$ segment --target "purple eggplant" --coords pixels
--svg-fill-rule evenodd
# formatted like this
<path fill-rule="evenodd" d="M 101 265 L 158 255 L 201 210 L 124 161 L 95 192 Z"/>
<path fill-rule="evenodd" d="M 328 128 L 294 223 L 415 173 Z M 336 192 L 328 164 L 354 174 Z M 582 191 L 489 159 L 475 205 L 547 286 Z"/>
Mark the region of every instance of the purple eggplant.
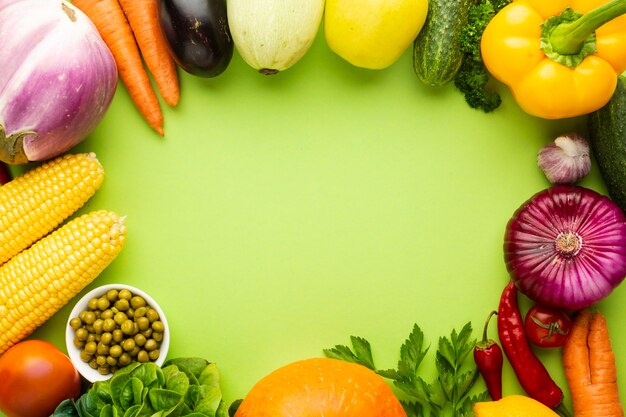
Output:
<path fill-rule="evenodd" d="M 205 77 L 214 77 L 220 74 L 229 66 L 233 53 L 233 43 L 228 24 L 226 0 L 160 0 L 160 23 L 172 57 L 181 68 L 194 75 Z"/>
<path fill-rule="evenodd" d="M 0 160 L 10 164 L 18 164 L 49 159 L 65 152 L 83 140 L 99 123 L 107 110 L 114 95 L 117 83 L 117 69 L 112 55 L 93 24 L 82 12 L 64 0 L 0 0 L 0 60 L 2 67 L 0 74 Z"/>

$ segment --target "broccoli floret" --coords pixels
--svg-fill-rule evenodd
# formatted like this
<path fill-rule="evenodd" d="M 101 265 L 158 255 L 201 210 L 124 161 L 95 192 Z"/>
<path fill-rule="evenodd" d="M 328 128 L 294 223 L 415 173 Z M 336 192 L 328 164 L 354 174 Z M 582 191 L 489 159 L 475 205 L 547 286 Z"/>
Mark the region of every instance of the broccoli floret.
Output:
<path fill-rule="evenodd" d="M 501 104 L 501 98 L 498 93 L 488 90 L 487 85 L 489 78 L 489 74 L 483 63 L 480 48 L 481 37 L 487 25 L 500 9 L 509 4 L 511 0 L 480 0 L 470 7 L 467 25 L 463 28 L 460 38 L 460 47 L 464 54 L 463 63 L 454 80 L 454 84 L 464 95 L 466 101 L 470 107 L 488 112 L 495 110 Z"/>

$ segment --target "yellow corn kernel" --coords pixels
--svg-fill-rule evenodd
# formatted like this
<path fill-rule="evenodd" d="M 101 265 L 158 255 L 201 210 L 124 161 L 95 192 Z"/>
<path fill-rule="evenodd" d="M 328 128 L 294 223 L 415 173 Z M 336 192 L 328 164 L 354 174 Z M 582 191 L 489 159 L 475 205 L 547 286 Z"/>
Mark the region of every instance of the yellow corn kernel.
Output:
<path fill-rule="evenodd" d="M 0 187 L 0 266 L 11 258 L 50 232 L 82 206 L 93 195 L 103 182 L 104 170 L 93 152 L 73 155 L 63 155 L 26 172 Z"/>
<path fill-rule="evenodd" d="M 0 268 L 0 356 L 11 346 L 29 335 L 96 278 L 115 258 L 124 246 L 126 233 L 125 219 L 110 211 L 100 210 L 78 217 L 64 225 L 13 257 Z"/>

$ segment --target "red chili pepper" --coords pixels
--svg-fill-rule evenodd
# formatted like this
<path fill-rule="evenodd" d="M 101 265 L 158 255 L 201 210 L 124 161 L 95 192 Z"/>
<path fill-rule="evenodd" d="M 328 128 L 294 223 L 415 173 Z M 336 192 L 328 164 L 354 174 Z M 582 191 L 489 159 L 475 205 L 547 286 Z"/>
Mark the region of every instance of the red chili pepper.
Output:
<path fill-rule="evenodd" d="M 492 311 L 488 317 L 484 327 L 482 340 L 476 343 L 473 354 L 476 365 L 484 380 L 490 397 L 495 401 L 502 398 L 502 379 L 503 357 L 502 351 L 499 345 L 491 339 L 487 339 L 487 333 L 488 325 L 492 316 L 498 312 Z"/>
<path fill-rule="evenodd" d="M 563 392 L 551 377 L 543 364 L 533 352 L 527 339 L 524 329 L 524 321 L 518 306 L 517 295 L 517 289 L 512 280 L 505 288 L 501 296 L 498 313 L 498 334 L 505 354 L 510 362 L 520 384 L 526 393 L 531 397 L 553 409 L 558 407 L 561 412 L 566 413 L 562 408 Z"/>
<path fill-rule="evenodd" d="M 6 164 L 2 162 L 0 162 L 0 185 L 6 184 L 7 182 L 11 181 L 12 177 L 10 172 Z"/>

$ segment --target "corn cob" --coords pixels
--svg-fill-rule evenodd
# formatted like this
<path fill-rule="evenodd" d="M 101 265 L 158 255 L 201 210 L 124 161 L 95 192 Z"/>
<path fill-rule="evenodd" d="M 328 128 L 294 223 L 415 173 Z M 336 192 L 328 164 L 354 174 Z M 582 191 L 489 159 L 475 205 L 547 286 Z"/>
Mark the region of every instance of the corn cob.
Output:
<path fill-rule="evenodd" d="M 99 188 L 103 180 L 104 172 L 94 153 L 72 155 L 65 155 L 47 162 L 31 170 L 0 187 L 0 265 L 44 236 L 49 233 L 84 204 Z"/>
<path fill-rule="evenodd" d="M 0 356 L 4 353 L 8 348 L 30 334 L 97 277 L 113 260 L 121 250 L 125 242 L 126 230 L 124 219 L 114 213 L 102 210 L 93 212 L 76 218 L 34 244 L 28 249 L 15 256 L 0 267 Z"/>

